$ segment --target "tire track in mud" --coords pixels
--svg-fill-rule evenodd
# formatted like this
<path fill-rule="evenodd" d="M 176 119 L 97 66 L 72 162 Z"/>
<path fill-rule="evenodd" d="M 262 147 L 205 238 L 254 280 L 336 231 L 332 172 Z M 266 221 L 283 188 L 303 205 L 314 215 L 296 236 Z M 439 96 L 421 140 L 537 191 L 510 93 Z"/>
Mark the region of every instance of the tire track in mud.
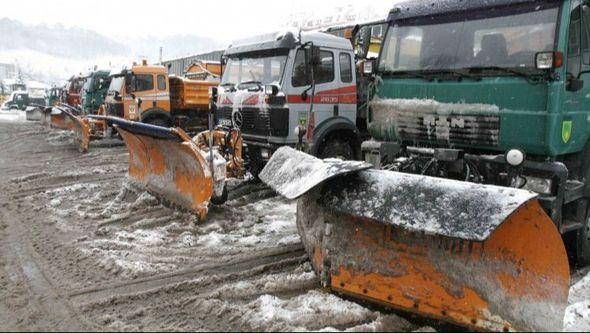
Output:
<path fill-rule="evenodd" d="M 297 327 L 306 329 L 323 328 L 323 319 L 313 323 L 291 324 L 289 319 L 278 325 L 260 324 L 249 320 L 260 316 L 264 302 L 277 295 L 287 308 L 293 304 L 305 304 L 309 292 L 319 292 L 319 283 L 298 238 L 293 223 L 293 205 L 282 201 L 263 184 L 252 180 L 228 183 L 229 200 L 226 204 L 212 209 L 209 220 L 195 225 L 193 215 L 163 204 L 162 200 L 153 201 L 146 193 L 129 188 L 126 177 L 128 153 L 124 147 L 100 147 L 83 156 L 79 154 L 66 135 L 37 130 L 29 130 L 23 125 L 15 129 L 0 123 L 0 132 L 9 131 L 6 144 L 2 150 L 5 160 L 0 165 L 0 185 L 5 190 L 0 195 L 0 213 L 9 214 L 7 238 L 12 245 L 29 249 L 25 256 L 13 255 L 14 249 L 3 251 L 0 256 L 26 267 L 26 261 L 32 261 L 36 268 L 30 269 L 33 286 L 25 283 L 19 293 L 25 300 L 22 310 L 41 313 L 40 318 L 52 325 L 25 324 L 18 329 L 85 330 L 291 330 Z M 334 321 L 336 327 L 344 329 L 367 321 L 362 319 Z M 99 174 L 66 175 L 70 171 L 91 170 L 97 167 L 110 170 Z M 78 184 L 93 185 L 70 191 L 65 188 Z M 27 295 L 44 294 L 42 304 Z M 26 178 L 17 184 L 10 180 L 18 177 Z M 343 318 L 349 315 L 343 311 L 339 316 Z"/>
<path fill-rule="evenodd" d="M 265 271 L 279 267 L 298 264 L 308 260 L 302 245 L 294 245 L 263 252 L 238 258 L 234 258 L 222 263 L 213 262 L 205 264 L 198 264 L 191 267 L 170 273 L 156 275 L 145 278 L 113 284 L 95 287 L 74 291 L 67 295 L 73 301 L 91 302 L 114 297 L 126 298 L 125 294 L 138 294 L 148 292 L 154 292 L 160 289 L 173 286 L 179 283 L 196 279 L 200 277 L 206 277 L 220 275 L 225 277 L 216 283 L 222 284 L 227 279 L 237 279 L 249 275 L 253 272 Z"/>
<path fill-rule="evenodd" d="M 75 180 L 67 182 L 63 182 L 53 183 L 49 185 L 41 186 L 28 189 L 19 188 L 14 190 L 14 192 L 19 194 L 12 194 L 3 197 L 12 200 L 17 200 L 45 193 L 49 191 L 71 186 L 82 183 L 99 184 L 109 182 L 116 180 L 121 180 L 124 176 L 111 176 L 107 177 L 92 177 Z"/>
<path fill-rule="evenodd" d="M 6 266 L 13 274 L 13 280 L 20 281 L 19 284 L 28 286 L 27 306 L 25 313 L 18 315 L 31 316 L 37 319 L 36 326 L 41 330 L 55 330 L 67 326 L 67 330 L 80 331 L 88 330 L 92 325 L 74 309 L 70 303 L 64 300 L 63 296 L 54 286 L 39 263 L 34 250 L 29 245 L 27 231 L 19 222 L 6 226 L 6 233 L 15 236 L 8 239 L 2 239 L 3 259 L 11 263 Z M 0 218 L 5 222 L 15 219 L 0 210 Z"/>

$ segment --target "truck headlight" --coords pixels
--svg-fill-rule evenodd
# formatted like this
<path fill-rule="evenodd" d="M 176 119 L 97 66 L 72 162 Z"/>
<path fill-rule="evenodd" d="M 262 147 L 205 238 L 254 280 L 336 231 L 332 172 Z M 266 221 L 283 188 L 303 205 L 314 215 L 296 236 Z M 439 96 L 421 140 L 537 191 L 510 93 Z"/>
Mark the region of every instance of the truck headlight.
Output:
<path fill-rule="evenodd" d="M 541 178 L 526 176 L 525 175 L 526 183 L 522 188 L 536 193 L 550 195 L 553 193 L 553 180 L 551 179 Z"/>
<path fill-rule="evenodd" d="M 517 149 L 512 149 L 506 153 L 506 160 L 508 164 L 515 167 L 519 166 L 524 162 L 525 158 L 525 156 L 523 152 Z"/>

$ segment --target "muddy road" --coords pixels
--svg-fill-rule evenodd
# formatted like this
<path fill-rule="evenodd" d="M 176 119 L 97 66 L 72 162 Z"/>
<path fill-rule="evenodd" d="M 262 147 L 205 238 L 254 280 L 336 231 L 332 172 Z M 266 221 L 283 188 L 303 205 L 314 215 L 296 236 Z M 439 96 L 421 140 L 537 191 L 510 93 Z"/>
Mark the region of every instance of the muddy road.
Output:
<path fill-rule="evenodd" d="M 120 141 L 92 142 L 90 154 L 79 154 L 69 133 L 43 128 L 39 123 L 25 122 L 22 116 L 0 117 L 0 330 L 217 330 L 407 330 L 424 329 L 423 325 L 337 297 L 321 290 L 300 243 L 294 221 L 295 205 L 283 200 L 261 184 L 246 181 L 233 183 L 229 202 L 221 207 L 213 208 L 206 223 L 197 224 L 194 216 L 162 205 L 157 198 L 132 186 L 126 179 L 128 153 Z"/>

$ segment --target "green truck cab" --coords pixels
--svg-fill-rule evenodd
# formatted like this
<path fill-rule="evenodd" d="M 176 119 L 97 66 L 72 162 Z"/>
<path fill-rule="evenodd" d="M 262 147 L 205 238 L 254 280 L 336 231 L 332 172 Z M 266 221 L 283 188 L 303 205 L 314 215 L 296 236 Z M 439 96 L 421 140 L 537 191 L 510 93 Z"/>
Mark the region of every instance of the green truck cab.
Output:
<path fill-rule="evenodd" d="M 29 105 L 30 101 L 29 93 L 24 91 L 16 91 L 12 92 L 10 96 L 2 106 L 2 109 L 9 110 L 25 110 L 28 105 Z"/>
<path fill-rule="evenodd" d="M 45 105 L 48 107 L 52 107 L 55 106 L 60 103 L 61 100 L 64 93 L 64 89 L 61 87 L 52 87 L 46 91 Z"/>
<path fill-rule="evenodd" d="M 104 102 L 110 83 L 111 79 L 109 70 L 97 70 L 88 74 L 88 75 L 85 79 L 84 85 L 80 93 L 81 95 L 81 106 L 83 111 L 87 114 L 96 114 L 99 108 Z"/>
<path fill-rule="evenodd" d="M 573 257 L 583 263 L 590 263 L 589 219 L 590 175 L 590 9 L 588 0 L 443 0 L 439 1 L 412 1 L 401 3 L 391 11 L 388 18 L 389 24 L 378 61 L 374 65 L 374 84 L 368 127 L 373 139 L 363 143 L 362 149 L 365 160 L 383 169 L 465 181 L 526 189 L 540 194 L 540 202 L 563 235 Z"/>

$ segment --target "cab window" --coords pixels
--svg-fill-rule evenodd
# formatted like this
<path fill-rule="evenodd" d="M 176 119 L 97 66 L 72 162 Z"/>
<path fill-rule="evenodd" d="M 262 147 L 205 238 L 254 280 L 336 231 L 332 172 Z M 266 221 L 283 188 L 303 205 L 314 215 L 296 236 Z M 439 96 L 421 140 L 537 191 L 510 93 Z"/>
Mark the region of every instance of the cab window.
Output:
<path fill-rule="evenodd" d="M 577 6 L 571 13 L 568 41 L 568 51 L 567 62 L 568 60 L 567 69 L 568 73 L 575 77 L 577 77 L 580 71 L 581 63 L 581 6 Z"/>
<path fill-rule="evenodd" d="M 334 81 L 334 56 L 332 52 L 328 51 L 320 51 L 320 63 L 315 72 L 315 83 L 318 84 L 326 83 Z M 293 72 L 292 83 L 293 87 L 298 87 L 311 85 L 311 74 L 306 72 L 305 55 L 305 51 L 300 49 L 296 54 Z"/>
<path fill-rule="evenodd" d="M 582 11 L 581 16 L 582 22 L 581 35 L 582 39 L 581 44 L 583 63 L 590 66 L 590 6 L 581 6 Z"/>
<path fill-rule="evenodd" d="M 349 83 L 353 81 L 352 68 L 352 62 L 350 54 L 346 53 L 340 53 L 339 57 L 340 65 L 341 81 L 344 83 Z"/>
<path fill-rule="evenodd" d="M 135 75 L 135 91 L 144 91 L 153 90 L 154 87 L 153 76 L 148 74 L 139 74 Z"/>
<path fill-rule="evenodd" d="M 158 75 L 158 82 L 157 80 L 158 86 L 158 90 L 160 90 L 161 91 L 166 90 L 166 79 L 164 75 Z"/>

